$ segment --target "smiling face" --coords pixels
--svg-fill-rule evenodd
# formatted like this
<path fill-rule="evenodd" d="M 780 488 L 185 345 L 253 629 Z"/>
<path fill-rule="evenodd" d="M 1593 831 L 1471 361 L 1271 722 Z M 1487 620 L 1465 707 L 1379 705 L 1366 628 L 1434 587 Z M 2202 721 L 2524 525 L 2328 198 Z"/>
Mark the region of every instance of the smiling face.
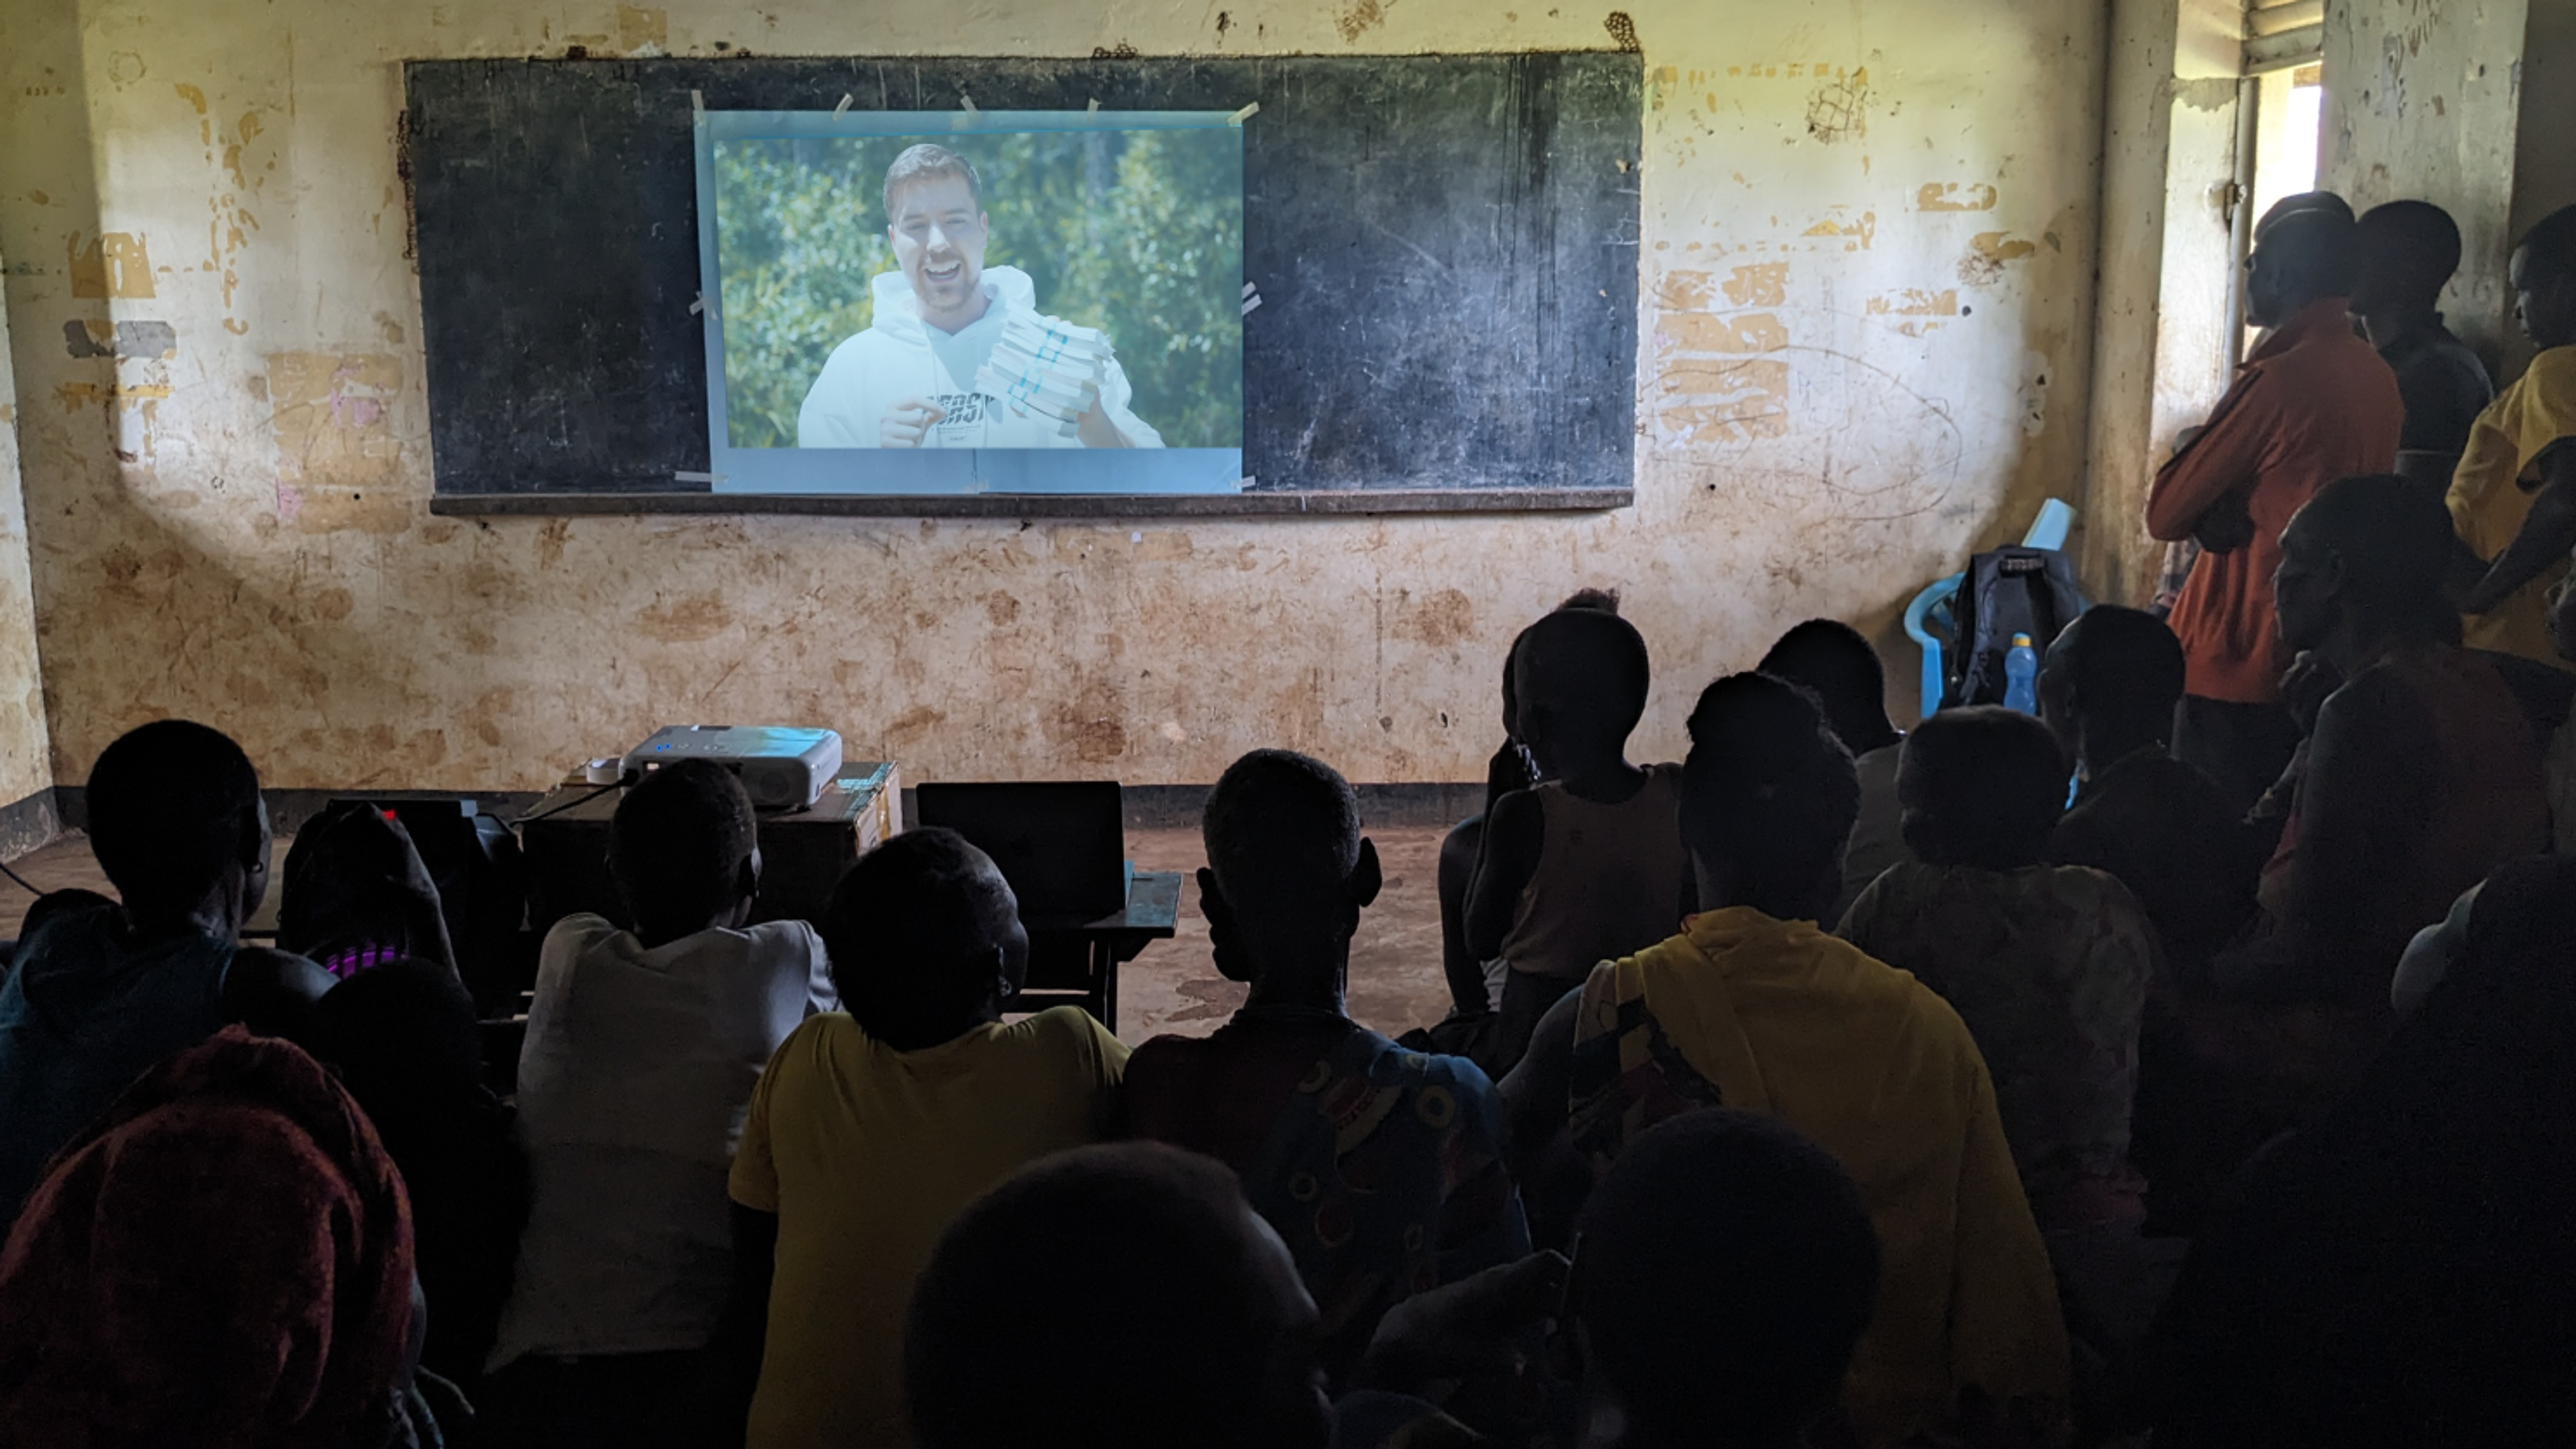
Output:
<path fill-rule="evenodd" d="M 915 293 L 923 321 L 953 332 L 981 317 L 988 302 L 981 285 L 988 230 L 987 219 L 965 177 L 949 173 L 936 173 L 899 185 L 891 197 L 889 235 L 900 266 Z"/>

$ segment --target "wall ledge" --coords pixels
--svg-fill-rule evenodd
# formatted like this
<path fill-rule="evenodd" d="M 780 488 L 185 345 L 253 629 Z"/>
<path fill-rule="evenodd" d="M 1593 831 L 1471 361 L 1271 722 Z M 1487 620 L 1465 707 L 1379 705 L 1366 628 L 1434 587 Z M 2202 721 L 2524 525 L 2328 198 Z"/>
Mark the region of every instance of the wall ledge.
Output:
<path fill-rule="evenodd" d="M 1502 488 L 1278 491 L 1191 495 L 1079 495 L 979 494 L 946 496 L 719 494 L 702 492 L 620 493 L 433 494 L 430 512 L 444 516 L 534 516 L 660 514 L 707 515 L 775 514 L 846 517 L 1155 519 L 1177 517 L 1277 517 L 1351 515 L 1602 512 L 1633 506 L 1633 488 L 1540 488 Z"/>

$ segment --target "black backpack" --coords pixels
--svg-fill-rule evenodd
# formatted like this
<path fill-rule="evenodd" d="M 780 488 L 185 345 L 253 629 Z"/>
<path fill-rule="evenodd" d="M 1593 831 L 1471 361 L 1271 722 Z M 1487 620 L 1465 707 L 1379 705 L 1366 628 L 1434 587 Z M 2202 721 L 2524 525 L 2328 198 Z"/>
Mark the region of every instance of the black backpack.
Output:
<path fill-rule="evenodd" d="M 2028 634 L 2036 651 L 2044 653 L 2059 632 L 2088 606 L 2076 586 L 2071 564 L 2059 550 L 2009 546 L 1975 555 L 1950 606 L 1957 638 L 1944 651 L 1944 707 L 2003 703 L 2006 691 L 2006 657 L 2016 634 Z"/>

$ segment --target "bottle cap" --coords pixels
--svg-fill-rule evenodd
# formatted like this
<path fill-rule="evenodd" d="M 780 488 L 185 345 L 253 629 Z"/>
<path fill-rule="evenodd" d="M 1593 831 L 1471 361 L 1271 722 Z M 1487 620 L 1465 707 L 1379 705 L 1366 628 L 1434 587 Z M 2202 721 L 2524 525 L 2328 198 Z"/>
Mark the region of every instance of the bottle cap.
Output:
<path fill-rule="evenodd" d="M 2012 646 L 2017 648 L 2026 647 L 2032 647 L 2033 643 L 2032 637 L 2026 633 L 2015 633 L 2012 638 Z"/>

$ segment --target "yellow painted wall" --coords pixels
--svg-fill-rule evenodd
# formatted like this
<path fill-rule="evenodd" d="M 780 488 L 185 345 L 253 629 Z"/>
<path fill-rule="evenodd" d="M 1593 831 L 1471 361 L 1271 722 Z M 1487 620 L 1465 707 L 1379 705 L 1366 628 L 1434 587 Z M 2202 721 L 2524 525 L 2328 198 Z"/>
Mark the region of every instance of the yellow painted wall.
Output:
<path fill-rule="evenodd" d="M 1501 651 L 1525 620 L 1579 584 L 1616 584 L 1653 647 L 1660 676 L 1641 751 L 1674 755 L 1691 697 L 1715 673 L 1749 666 L 1783 625 L 1817 613 L 1853 618 L 1883 636 L 1916 586 L 2019 531 L 2044 495 L 2080 499 L 2092 320 L 2103 7 L 2090 0 L 1646 0 L 1631 10 L 1649 80 L 1642 187 L 1638 504 L 1601 516 L 1055 524 L 797 519 L 432 519 L 422 357 L 395 144 L 402 58 L 638 51 L 799 53 L 1390 52 L 1605 46 L 1608 14 L 1527 0 L 1178 0 L 1081 6 L 1042 0 L 799 0 L 638 8 L 580 0 L 8 0 L 0 20 L 0 248 L 5 246 L 55 765 L 73 780 L 116 732 L 158 713 L 192 713 L 235 731 L 280 786 L 530 787 L 669 721 L 822 722 L 922 778 L 1116 774 L 1132 782 L 1206 782 L 1249 746 L 1307 748 L 1363 780 L 1477 779 L 1495 739 Z M 71 357 L 65 322 L 115 340 L 119 323 L 167 324 L 165 354 Z"/>
<path fill-rule="evenodd" d="M 6 299 L 0 299 L 0 805 L 15 803 L 48 788 L 54 783 L 46 725 L 32 597 L 27 524 L 15 427 L 20 410 L 7 343 L 10 331 Z M 7 271 L 6 253 L 0 253 L 0 274 Z"/>

